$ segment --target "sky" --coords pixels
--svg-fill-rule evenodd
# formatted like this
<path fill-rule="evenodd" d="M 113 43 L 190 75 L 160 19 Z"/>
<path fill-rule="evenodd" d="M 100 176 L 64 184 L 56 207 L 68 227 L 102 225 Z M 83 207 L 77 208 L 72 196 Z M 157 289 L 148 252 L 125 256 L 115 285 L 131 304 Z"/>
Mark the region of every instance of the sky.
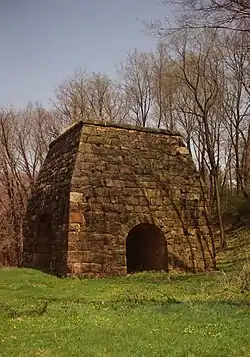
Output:
<path fill-rule="evenodd" d="M 160 4 L 161 0 L 0 0 L 0 106 L 7 106 L 24 107 L 30 101 L 38 101 L 46 107 L 50 107 L 50 100 L 53 96 L 55 87 L 68 77 L 73 75 L 75 69 L 79 68 L 86 69 L 90 72 L 105 72 L 113 78 L 116 74 L 116 68 L 125 57 L 127 52 L 136 48 L 141 51 L 149 51 L 154 49 L 156 44 L 156 38 L 149 33 L 143 23 L 161 19 L 167 16 L 167 7 Z"/>

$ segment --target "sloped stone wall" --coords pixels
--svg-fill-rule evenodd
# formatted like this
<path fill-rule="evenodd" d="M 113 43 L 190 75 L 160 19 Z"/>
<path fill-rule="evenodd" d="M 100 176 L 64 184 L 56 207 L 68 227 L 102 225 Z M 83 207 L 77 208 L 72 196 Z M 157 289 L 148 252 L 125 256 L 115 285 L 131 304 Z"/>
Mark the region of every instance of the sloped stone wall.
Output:
<path fill-rule="evenodd" d="M 78 123 L 63 134 L 50 145 L 49 151 L 32 191 L 31 197 L 29 201 L 24 224 L 24 247 L 23 262 L 25 266 L 41 268 L 59 273 L 67 273 L 68 228 L 69 202 L 71 182 L 82 129 L 82 123 Z"/>
<path fill-rule="evenodd" d="M 151 224 L 159 228 L 164 235 L 167 244 L 168 268 L 195 271 L 213 269 L 215 265 L 211 234 L 206 217 L 204 191 L 190 156 L 179 135 L 173 135 L 165 131 L 84 123 L 80 122 L 65 132 L 52 144 L 33 191 L 28 207 L 24 231 L 25 235 L 24 248 L 24 265 L 34 267 L 48 269 L 61 274 L 92 275 L 115 275 L 126 274 L 126 239 L 131 229 L 140 224 Z"/>

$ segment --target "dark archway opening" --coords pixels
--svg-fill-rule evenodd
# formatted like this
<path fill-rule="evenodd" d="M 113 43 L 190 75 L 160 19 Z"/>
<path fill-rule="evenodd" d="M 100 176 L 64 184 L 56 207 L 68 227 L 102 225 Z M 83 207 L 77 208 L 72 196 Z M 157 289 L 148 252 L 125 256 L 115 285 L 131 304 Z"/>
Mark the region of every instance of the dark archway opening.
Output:
<path fill-rule="evenodd" d="M 157 271 L 162 270 L 168 271 L 168 265 L 167 246 L 165 238 L 163 232 L 156 226 L 152 224 L 140 224 L 131 229 L 128 235 L 126 243 L 127 272 L 128 273 L 136 273 L 136 272 L 153 270 Z"/>

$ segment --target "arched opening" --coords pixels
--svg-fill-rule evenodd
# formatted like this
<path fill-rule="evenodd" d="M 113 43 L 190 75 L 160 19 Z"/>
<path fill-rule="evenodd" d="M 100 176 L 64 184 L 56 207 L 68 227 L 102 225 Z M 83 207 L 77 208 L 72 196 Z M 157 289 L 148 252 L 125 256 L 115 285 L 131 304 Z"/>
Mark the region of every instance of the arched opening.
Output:
<path fill-rule="evenodd" d="M 154 270 L 156 271 L 163 270 L 167 271 L 168 267 L 167 244 L 163 233 L 158 227 L 152 224 L 140 224 L 131 229 L 128 235 L 126 243 L 127 272 L 128 273 L 134 273 L 142 271 Z"/>

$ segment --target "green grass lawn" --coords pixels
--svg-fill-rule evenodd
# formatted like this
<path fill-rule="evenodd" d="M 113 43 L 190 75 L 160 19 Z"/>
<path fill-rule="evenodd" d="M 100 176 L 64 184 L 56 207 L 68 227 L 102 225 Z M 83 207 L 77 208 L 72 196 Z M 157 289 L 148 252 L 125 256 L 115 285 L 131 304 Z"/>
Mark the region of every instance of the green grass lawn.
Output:
<path fill-rule="evenodd" d="M 250 356 L 250 296 L 247 291 L 241 292 L 237 271 L 232 271 L 193 275 L 186 274 L 145 273 L 119 278 L 93 279 L 61 279 L 30 269 L 0 269 L 0 357 L 33 356 L 55 357 L 70 356 L 144 357 L 194 357 L 213 357 Z M 220 265 L 224 260 L 220 258 Z"/>

